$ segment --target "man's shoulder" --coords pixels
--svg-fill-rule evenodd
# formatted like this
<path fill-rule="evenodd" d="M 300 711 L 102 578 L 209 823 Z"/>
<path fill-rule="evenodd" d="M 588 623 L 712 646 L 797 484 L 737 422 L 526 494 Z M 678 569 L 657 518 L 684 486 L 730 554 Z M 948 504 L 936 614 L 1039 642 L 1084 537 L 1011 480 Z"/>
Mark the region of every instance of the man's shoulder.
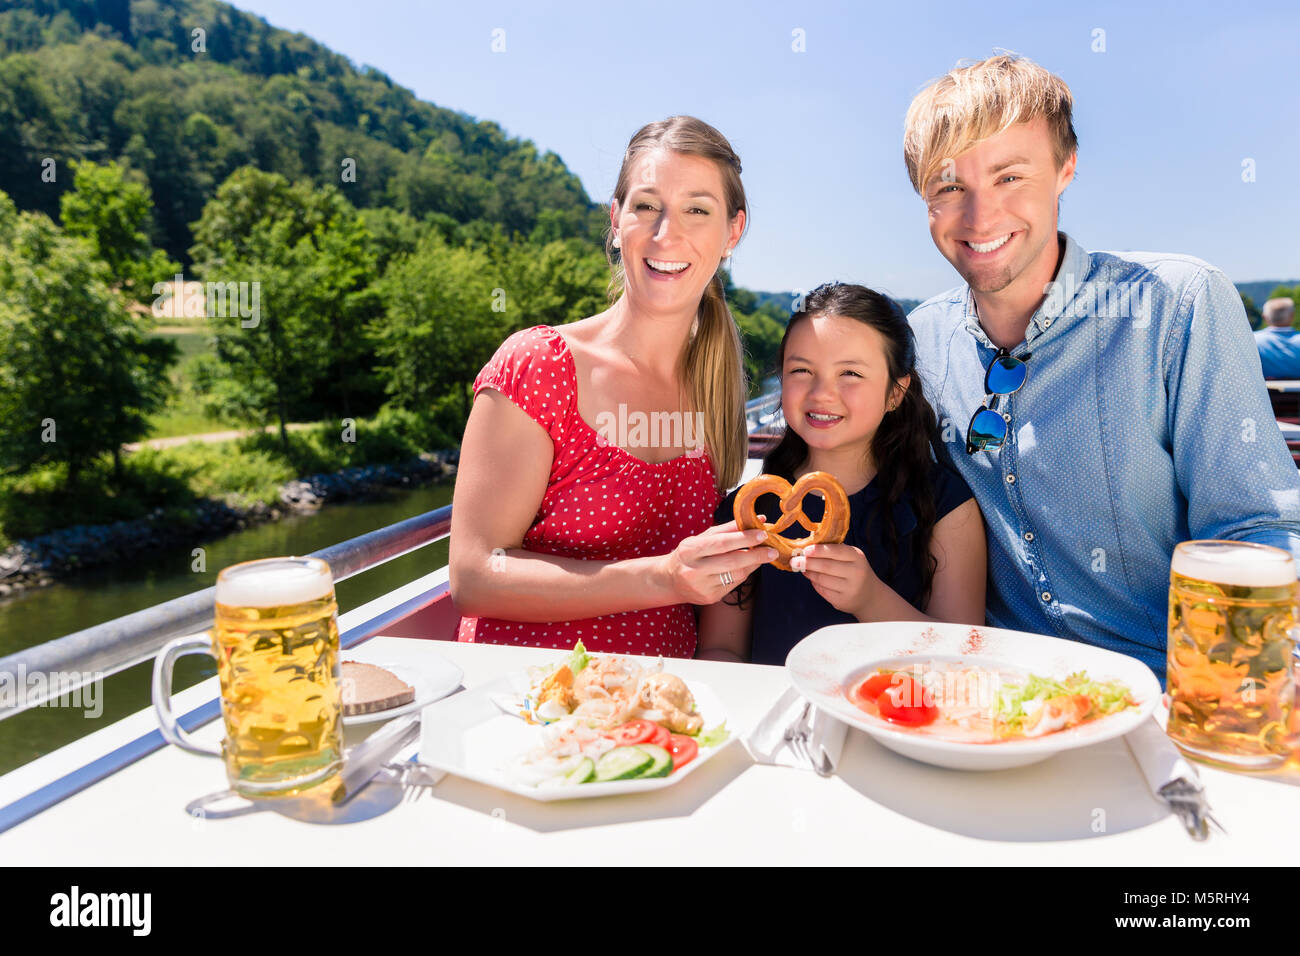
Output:
<path fill-rule="evenodd" d="M 924 333 L 936 334 L 949 330 L 955 325 L 964 321 L 964 308 L 967 292 L 966 285 L 958 285 L 944 292 L 931 297 L 914 308 L 908 315 L 908 320 L 916 334 L 920 335 Z"/>
<path fill-rule="evenodd" d="M 1216 276 L 1226 280 L 1226 275 L 1211 263 L 1194 256 L 1176 253 L 1137 251 L 1094 251 L 1089 253 L 1092 265 L 1092 277 L 1115 281 L 1135 281 L 1150 280 L 1181 291 L 1191 286 L 1204 283 L 1208 278 Z"/>

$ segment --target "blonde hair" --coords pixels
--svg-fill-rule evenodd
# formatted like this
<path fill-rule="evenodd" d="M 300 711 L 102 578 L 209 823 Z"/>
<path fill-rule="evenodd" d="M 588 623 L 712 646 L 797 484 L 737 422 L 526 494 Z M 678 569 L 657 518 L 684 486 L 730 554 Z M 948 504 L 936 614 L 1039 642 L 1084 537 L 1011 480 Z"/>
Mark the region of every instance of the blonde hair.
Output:
<path fill-rule="evenodd" d="M 747 394 L 742 345 L 737 326 L 726 303 L 720 266 L 706 286 L 679 370 L 695 411 L 703 412 L 704 442 L 714 466 L 718 491 L 725 492 L 739 482 L 747 458 L 748 446 L 744 409 Z M 641 127 L 629 142 L 612 195 L 622 208 L 631 189 L 631 174 L 636 158 L 645 152 L 660 148 L 713 160 L 721 172 L 728 223 L 742 210 L 749 214 L 740 175 L 741 161 L 722 134 L 705 122 L 690 116 L 676 116 Z M 620 252 L 612 245 L 612 230 L 606 231 L 605 250 L 612 269 L 609 291 L 611 304 L 621 294 L 625 280 Z"/>
<path fill-rule="evenodd" d="M 920 195 L 944 161 L 957 156 L 1015 124 L 1045 118 L 1053 143 L 1056 168 L 1060 169 L 1079 146 L 1072 122 L 1072 94 L 1064 81 L 1027 58 L 1004 53 L 964 67 L 959 66 L 926 86 L 912 101 L 905 119 L 904 158 L 914 190 Z"/>

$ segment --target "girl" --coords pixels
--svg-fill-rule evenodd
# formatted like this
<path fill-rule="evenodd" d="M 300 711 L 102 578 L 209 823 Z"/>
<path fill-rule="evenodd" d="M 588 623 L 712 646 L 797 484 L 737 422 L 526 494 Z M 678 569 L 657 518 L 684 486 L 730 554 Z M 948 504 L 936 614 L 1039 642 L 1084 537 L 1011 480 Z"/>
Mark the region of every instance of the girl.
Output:
<path fill-rule="evenodd" d="M 763 471 L 793 482 L 809 471 L 827 471 L 841 482 L 850 502 L 850 528 L 844 543 L 812 545 L 790 562 L 797 574 L 762 565 L 725 600 L 700 610 L 700 657 L 780 665 L 799 640 L 823 626 L 860 621 L 913 620 L 983 624 L 987 555 L 982 518 L 969 488 L 947 462 L 947 452 L 936 439 L 936 422 L 916 371 L 914 337 L 901 307 L 889 297 L 858 285 L 832 283 L 816 288 L 790 320 L 779 350 L 785 435 L 764 461 Z M 822 498 L 809 494 L 802 505 L 810 520 L 822 518 Z M 775 495 L 760 497 L 757 512 L 771 517 L 781 512 Z M 720 504 L 715 521 L 733 520 L 734 491 Z M 798 525 L 784 533 L 791 538 L 803 530 Z"/>
<path fill-rule="evenodd" d="M 580 639 L 592 651 L 691 657 L 696 651 L 697 627 L 693 604 L 712 604 L 770 556 L 761 532 L 739 532 L 732 521 L 709 528 L 721 492 L 738 481 L 745 461 L 744 376 L 738 332 L 724 299 L 719 267 L 741 238 L 747 218 L 739 159 L 721 133 L 696 118 L 678 116 L 642 128 L 629 143 L 611 201 L 607 251 L 621 295 L 607 311 L 559 328 L 536 326 L 511 335 L 476 379 L 475 398 L 464 435 L 454 495 L 449 567 L 451 595 L 462 615 L 459 640 L 568 648 Z M 679 427 L 653 430 L 602 427 L 602 422 L 635 420 L 638 415 L 679 423 Z"/>

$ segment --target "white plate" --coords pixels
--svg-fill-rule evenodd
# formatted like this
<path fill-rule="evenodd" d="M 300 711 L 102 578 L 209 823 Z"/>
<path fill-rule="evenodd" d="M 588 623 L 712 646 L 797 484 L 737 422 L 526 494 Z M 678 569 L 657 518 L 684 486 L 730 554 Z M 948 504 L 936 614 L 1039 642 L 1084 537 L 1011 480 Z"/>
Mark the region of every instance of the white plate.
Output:
<path fill-rule="evenodd" d="M 545 802 L 644 792 L 675 786 L 737 739 L 733 727 L 727 740 L 715 748 L 701 748 L 697 757 L 685 766 L 666 777 L 579 784 L 569 787 L 533 787 L 520 782 L 505 771 L 508 763 L 538 744 L 543 728 L 504 712 L 495 700 L 525 692 L 531 679 L 522 670 L 429 706 L 423 713 L 420 761 L 447 772 L 528 798 Z M 686 681 L 708 730 L 728 719 L 718 698 L 707 685 Z"/>
<path fill-rule="evenodd" d="M 408 663 L 400 664 L 381 660 L 363 661 L 385 669 L 415 689 L 415 698 L 409 703 L 370 713 L 344 716 L 342 721 L 346 727 L 384 721 L 416 711 L 437 701 L 451 693 L 460 685 L 464 673 L 460 668 L 440 656 L 428 655 L 418 667 Z M 361 659 L 344 652 L 348 660 Z"/>
<path fill-rule="evenodd" d="M 790 650 L 785 667 L 796 688 L 817 706 L 866 733 L 891 750 L 928 764 L 962 770 L 995 770 L 1031 764 L 1068 749 L 1083 747 L 1129 733 L 1150 715 L 1162 693 L 1153 671 L 1137 659 L 1074 641 L 997 628 L 913 622 L 834 625 L 814 632 Z M 845 689 L 877 667 L 930 659 L 1019 671 L 1057 679 L 1083 669 L 1094 679 L 1123 681 L 1130 689 L 1139 706 L 1038 738 L 986 744 L 957 742 L 908 732 L 859 710 L 845 695 Z"/>

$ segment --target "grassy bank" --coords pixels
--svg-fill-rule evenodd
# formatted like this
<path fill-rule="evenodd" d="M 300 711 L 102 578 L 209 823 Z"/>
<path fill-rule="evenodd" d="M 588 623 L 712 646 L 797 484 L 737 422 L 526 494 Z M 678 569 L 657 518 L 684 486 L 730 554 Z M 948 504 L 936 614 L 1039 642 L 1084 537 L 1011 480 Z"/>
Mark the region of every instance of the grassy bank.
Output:
<path fill-rule="evenodd" d="M 145 439 L 164 438 L 241 428 L 240 424 L 213 416 L 204 408 L 204 397 L 195 387 L 195 367 L 201 357 L 214 355 L 213 336 L 200 326 L 189 328 L 179 325 L 156 330 L 154 336 L 171 340 L 179 347 L 180 358 L 169 374 L 175 390 L 166 407 L 149 418 L 150 430 Z"/>
<path fill-rule="evenodd" d="M 371 419 L 356 419 L 355 428 L 347 431 L 338 423 L 320 423 L 310 429 L 289 433 L 287 450 L 276 433 L 254 435 L 224 443 L 193 443 L 166 449 L 145 449 L 124 458 L 121 479 L 114 479 L 111 456 L 104 455 L 81 473 L 76 487 L 66 488 L 67 472 L 62 465 L 45 466 L 21 475 L 0 476 L 0 549 L 16 541 L 74 525 L 100 524 L 143 517 L 157 508 L 182 509 L 204 498 L 220 499 L 239 506 L 277 502 L 279 486 L 297 477 L 355 466 L 405 461 L 424 451 L 457 445 L 446 429 L 434 421 L 406 412 L 385 409 Z"/>

